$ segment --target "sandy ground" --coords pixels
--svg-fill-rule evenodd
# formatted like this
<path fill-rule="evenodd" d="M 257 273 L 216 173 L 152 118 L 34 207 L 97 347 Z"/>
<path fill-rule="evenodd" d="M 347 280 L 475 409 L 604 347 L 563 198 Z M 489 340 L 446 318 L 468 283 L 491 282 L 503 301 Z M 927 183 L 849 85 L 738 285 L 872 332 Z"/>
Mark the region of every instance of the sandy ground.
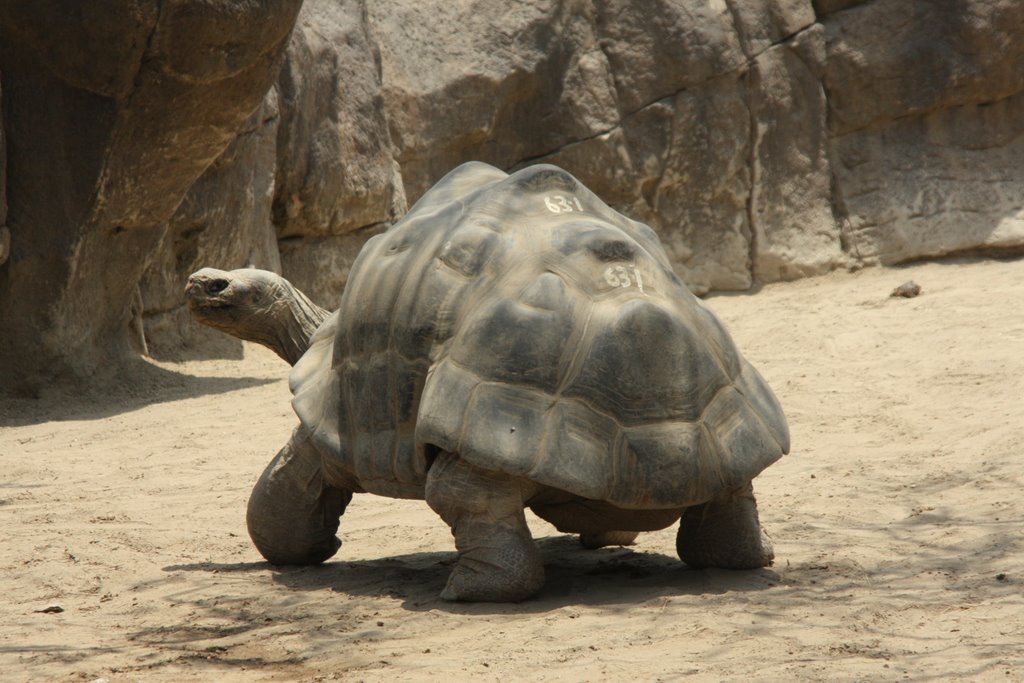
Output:
<path fill-rule="evenodd" d="M 745 354 L 774 387 L 790 419 L 794 451 L 755 480 L 763 521 L 776 542 L 774 567 L 744 572 L 687 569 L 674 555 L 674 529 L 642 535 L 634 547 L 587 551 L 536 518 L 529 519 L 546 561 L 548 581 L 540 597 L 522 604 L 448 604 L 437 599 L 454 557 L 450 532 L 423 503 L 359 495 L 342 521 L 344 548 L 322 567 L 276 569 L 263 562 L 247 539 L 243 514 L 250 486 L 293 428 L 283 363 L 260 347 L 247 348 L 245 360 L 159 364 L 134 389 L 105 399 L 0 402 L 0 677 L 3 681 L 362 680 L 602 681 L 633 680 L 1024 680 L 1024 260 L 925 264 L 897 270 L 873 269 L 766 287 L 758 294 L 710 299 Z M 891 289 L 911 277 L 924 288 L 918 299 L 889 299 Z"/>

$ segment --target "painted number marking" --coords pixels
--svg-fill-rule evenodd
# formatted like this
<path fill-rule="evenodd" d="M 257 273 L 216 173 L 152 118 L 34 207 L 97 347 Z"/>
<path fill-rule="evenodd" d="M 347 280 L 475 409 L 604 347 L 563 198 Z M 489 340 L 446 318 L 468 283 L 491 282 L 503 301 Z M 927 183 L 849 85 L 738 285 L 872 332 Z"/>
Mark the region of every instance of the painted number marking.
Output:
<path fill-rule="evenodd" d="M 626 288 L 635 286 L 643 293 L 643 281 L 640 271 L 634 266 L 614 265 L 616 266 L 609 266 L 604 272 L 604 277 L 607 283 L 612 286 Z"/>
<path fill-rule="evenodd" d="M 544 196 L 544 202 L 547 209 L 551 212 L 556 214 L 578 212 L 583 212 L 584 210 L 578 198 L 573 196 L 568 197 L 559 195 Z"/>

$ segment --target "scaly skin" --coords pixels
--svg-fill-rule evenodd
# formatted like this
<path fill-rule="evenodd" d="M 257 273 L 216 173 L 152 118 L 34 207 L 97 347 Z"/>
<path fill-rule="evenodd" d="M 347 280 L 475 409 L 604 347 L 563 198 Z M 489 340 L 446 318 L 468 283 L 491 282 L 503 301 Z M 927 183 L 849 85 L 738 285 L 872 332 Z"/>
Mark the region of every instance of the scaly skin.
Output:
<path fill-rule="evenodd" d="M 328 311 L 318 306 L 285 279 L 269 271 L 250 269 L 226 271 L 205 267 L 190 276 L 185 291 L 191 313 L 197 321 L 239 338 L 265 345 L 293 366 L 308 349 L 310 337 L 329 315 Z"/>

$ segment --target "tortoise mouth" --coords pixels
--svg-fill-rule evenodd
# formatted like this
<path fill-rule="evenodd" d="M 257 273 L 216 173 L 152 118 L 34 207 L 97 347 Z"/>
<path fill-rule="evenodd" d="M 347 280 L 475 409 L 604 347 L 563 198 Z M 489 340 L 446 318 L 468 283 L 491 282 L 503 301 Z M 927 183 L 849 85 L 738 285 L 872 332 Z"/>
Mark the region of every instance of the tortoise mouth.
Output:
<path fill-rule="evenodd" d="M 221 299 L 212 299 L 196 297 L 190 295 L 187 302 L 189 308 L 192 312 L 199 313 L 207 311 L 223 311 L 236 307 L 233 303 L 225 301 Z"/>

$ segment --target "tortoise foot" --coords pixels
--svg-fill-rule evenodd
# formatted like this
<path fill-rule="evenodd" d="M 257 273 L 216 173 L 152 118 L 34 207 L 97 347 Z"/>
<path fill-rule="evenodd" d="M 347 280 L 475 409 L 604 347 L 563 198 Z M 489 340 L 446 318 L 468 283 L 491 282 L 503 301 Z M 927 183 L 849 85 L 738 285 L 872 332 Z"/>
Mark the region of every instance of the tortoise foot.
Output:
<path fill-rule="evenodd" d="M 682 516 L 677 537 L 677 551 L 681 559 L 693 568 L 712 567 L 734 569 L 752 569 L 771 565 L 774 558 L 774 551 L 770 540 L 760 525 L 752 488 L 749 484 L 744 487 L 707 503 L 687 508 Z"/>
<path fill-rule="evenodd" d="M 496 528 L 491 524 L 476 524 L 470 522 L 457 525 L 455 532 L 457 545 L 460 549 L 458 560 L 441 595 L 442 600 L 458 601 L 518 602 L 538 593 L 544 584 L 544 571 L 539 552 L 530 537 L 510 528 Z"/>
<path fill-rule="evenodd" d="M 458 560 L 441 595 L 445 600 L 511 602 L 526 599 L 539 591 L 545 581 L 542 561 L 528 528 L 523 510 L 523 493 L 520 480 L 499 472 L 480 469 L 464 461 L 454 454 L 445 452 L 436 457 L 427 475 L 426 501 L 451 528 L 458 552 Z"/>

